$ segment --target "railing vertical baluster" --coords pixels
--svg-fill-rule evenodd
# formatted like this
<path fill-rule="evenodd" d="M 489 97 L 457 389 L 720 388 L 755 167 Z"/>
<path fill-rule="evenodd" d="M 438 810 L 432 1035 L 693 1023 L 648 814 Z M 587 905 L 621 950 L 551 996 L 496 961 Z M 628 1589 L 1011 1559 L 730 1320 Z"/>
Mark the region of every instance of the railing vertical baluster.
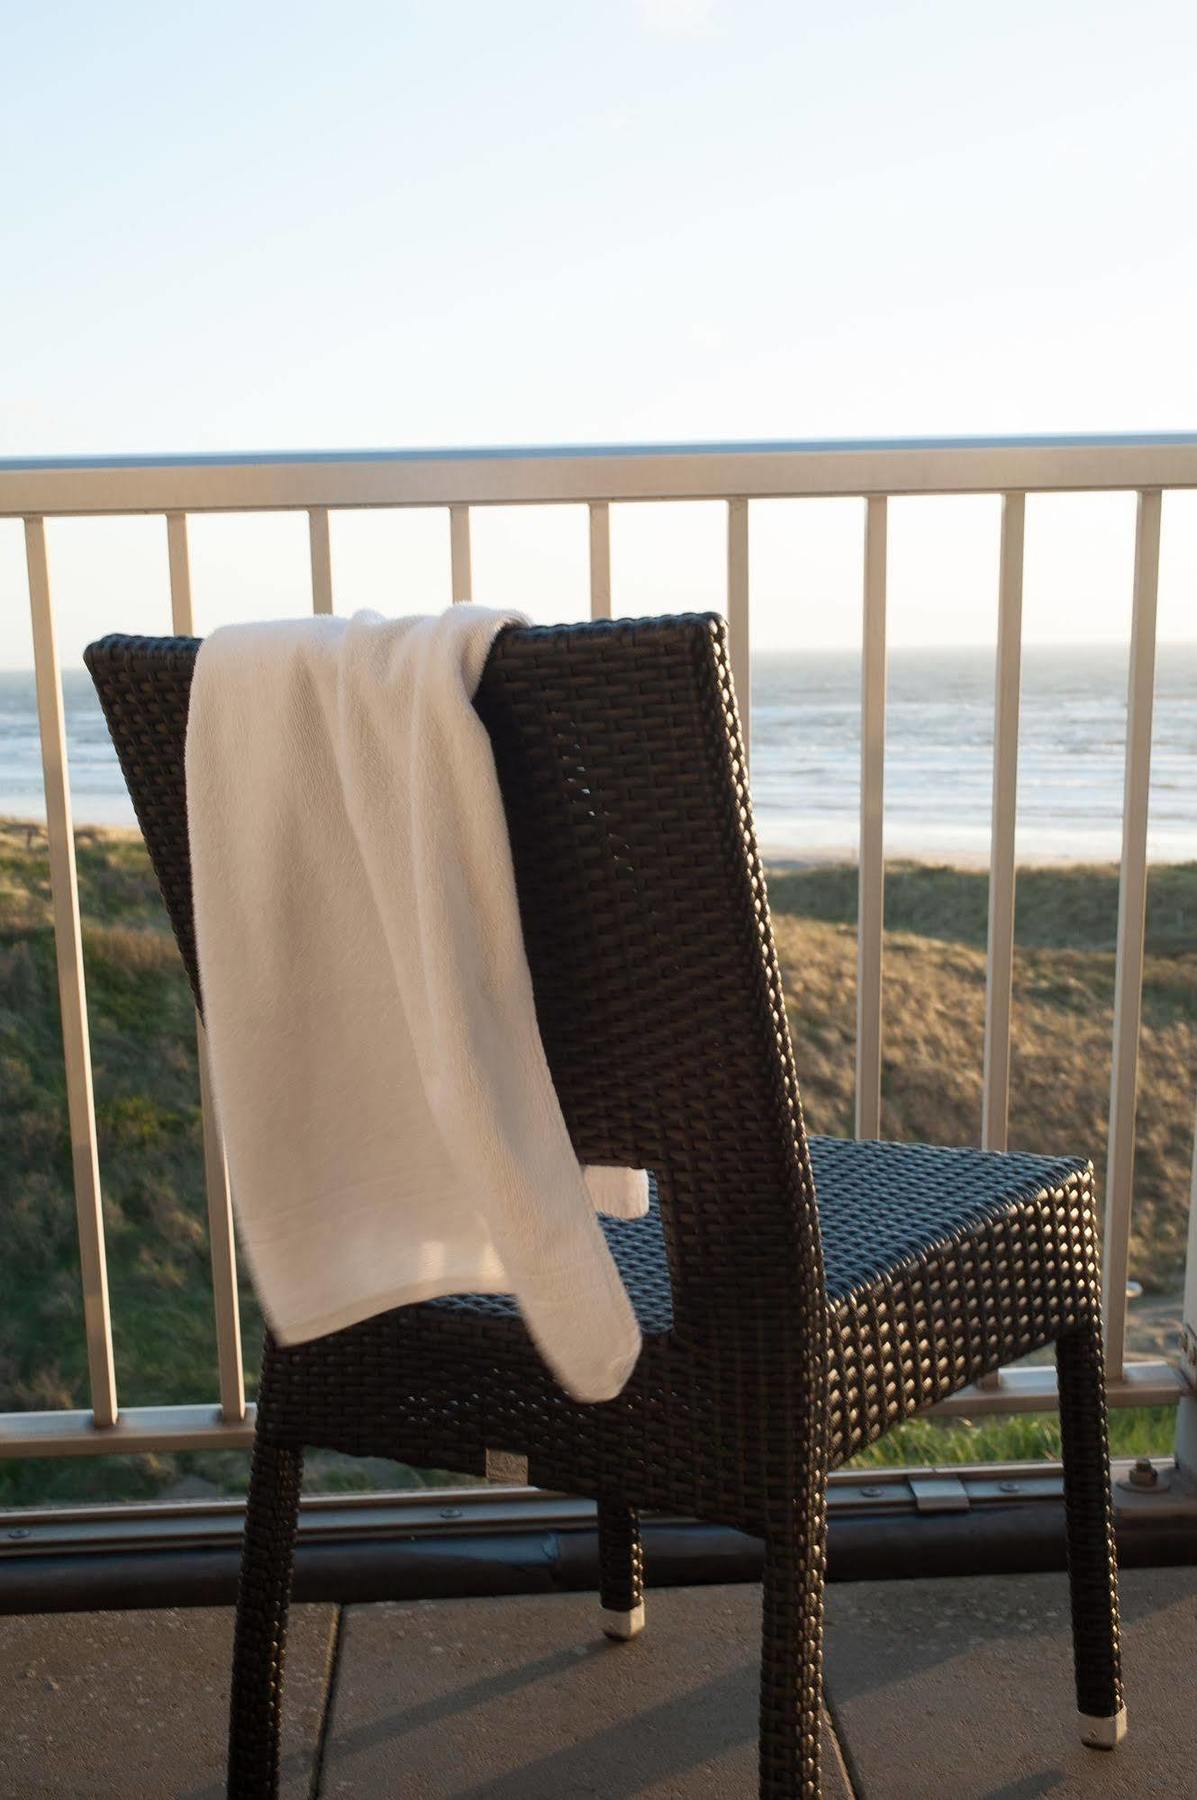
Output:
<path fill-rule="evenodd" d="M 212 1099 L 206 1034 L 197 1013 L 196 1026 L 206 1194 L 221 1411 L 225 1422 L 236 1423 L 245 1417 L 245 1394 L 234 1230 L 226 1159 Z M 179 513 L 167 514 L 168 555 L 171 596 L 172 628 L 176 635 L 194 636 L 194 624 L 186 515 Z"/>
<path fill-rule="evenodd" d="M 333 612 L 330 530 L 328 507 L 319 506 L 308 509 L 313 612 L 318 615 L 327 615 Z"/>
<path fill-rule="evenodd" d="M 887 499 L 873 495 L 866 500 L 861 709 L 861 815 L 859 865 L 855 1130 L 858 1138 L 874 1138 L 880 1135 L 881 1095 L 882 961 L 884 911 L 884 863 L 883 830 L 886 684 L 886 615 Z"/>
<path fill-rule="evenodd" d="M 1125 1361 L 1126 1297 L 1133 1190 L 1136 1098 L 1145 938 L 1148 811 L 1154 686 L 1161 505 L 1160 490 L 1143 490 L 1138 498 L 1129 674 L 1122 848 L 1115 978 L 1114 1024 L 1103 1246 L 1103 1316 L 1109 1371 L 1115 1381 L 1122 1376 Z"/>
<path fill-rule="evenodd" d="M 166 515 L 169 576 L 173 633 L 180 636 L 195 636 L 191 586 L 187 517 L 183 513 L 171 512 Z"/>
<path fill-rule="evenodd" d="M 751 763 L 751 726 L 752 704 L 750 613 L 749 596 L 749 524 L 747 498 L 732 498 L 727 501 L 727 610 L 730 659 L 746 757 Z"/>
<path fill-rule="evenodd" d="M 211 1085 L 210 1066 L 206 1033 L 197 1015 L 197 1044 L 208 1216 L 221 1415 L 230 1424 L 245 1418 L 246 1404 L 234 1226 L 226 1156 L 217 1121 Z"/>
<path fill-rule="evenodd" d="M 590 608 L 592 619 L 608 619 L 612 617 L 609 505 L 605 502 L 591 502 L 588 507 L 589 527 Z"/>
<path fill-rule="evenodd" d="M 50 588 L 44 521 L 40 516 L 24 520 L 40 737 L 43 766 L 54 930 L 92 1412 L 96 1426 L 113 1426 L 118 1415 L 86 1000 L 81 925 L 67 760 L 63 699 Z"/>
<path fill-rule="evenodd" d="M 1023 584 L 1025 496 L 1010 492 L 1003 497 L 999 578 L 998 636 L 996 661 L 991 850 L 988 914 L 987 981 L 981 1140 L 986 1149 L 1003 1150 L 1007 1148 L 1016 867 L 1015 842 Z"/>
<path fill-rule="evenodd" d="M 453 602 L 469 602 L 472 597 L 472 580 L 469 506 L 462 504 L 451 504 L 449 508 L 452 597 Z"/>

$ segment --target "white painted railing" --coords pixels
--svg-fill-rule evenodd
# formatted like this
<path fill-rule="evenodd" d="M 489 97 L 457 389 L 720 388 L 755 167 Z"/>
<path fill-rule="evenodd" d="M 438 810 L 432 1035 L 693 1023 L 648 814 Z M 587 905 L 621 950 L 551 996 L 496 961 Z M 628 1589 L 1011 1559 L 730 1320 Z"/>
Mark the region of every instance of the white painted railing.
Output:
<path fill-rule="evenodd" d="M 448 510 L 452 598 L 471 597 L 470 508 L 524 504 L 576 504 L 588 507 L 590 610 L 595 618 L 619 612 L 611 581 L 610 506 L 645 501 L 719 500 L 727 506 L 727 622 L 746 736 L 751 722 L 749 508 L 753 499 L 856 496 L 864 503 L 856 1129 L 866 1137 L 879 1131 L 881 1094 L 887 515 L 890 496 L 993 493 L 1002 497 L 995 701 L 995 732 L 982 1137 L 988 1147 L 1005 1146 L 1008 1114 L 1015 871 L 1015 827 L 1025 496 L 1032 492 L 1134 491 L 1138 500 L 1105 1230 L 1106 1321 L 1112 1403 L 1175 1402 L 1185 1391 L 1183 1362 L 1126 1362 L 1126 1263 L 1131 1223 L 1136 1088 L 1145 918 L 1147 819 L 1162 493 L 1197 486 L 1197 433 L 1162 436 L 771 444 L 0 461 L 0 516 L 24 518 L 91 1394 L 88 1412 L 0 1414 L 0 1454 L 70 1454 L 244 1444 L 253 1430 L 242 1375 L 232 1216 L 222 1149 L 211 1123 L 202 1030 L 200 1063 L 219 1382 L 219 1404 L 118 1410 L 109 1304 L 62 700 L 44 521 L 59 516 L 158 514 L 166 521 L 172 630 L 193 630 L 186 519 L 197 513 L 303 511 L 308 515 L 313 609 L 330 613 L 335 602 L 329 514 L 340 509 L 442 506 Z M 944 1408 L 970 1415 L 1054 1406 L 1054 1371 L 1034 1368 L 1007 1370 Z M 1186 1327 L 1197 1334 L 1197 1275 L 1190 1254 Z"/>

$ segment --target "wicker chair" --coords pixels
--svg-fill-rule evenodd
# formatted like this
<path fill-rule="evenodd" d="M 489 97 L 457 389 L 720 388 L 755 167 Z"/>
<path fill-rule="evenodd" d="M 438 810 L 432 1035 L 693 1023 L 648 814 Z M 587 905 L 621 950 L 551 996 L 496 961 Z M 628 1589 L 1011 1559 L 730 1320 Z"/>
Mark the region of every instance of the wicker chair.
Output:
<path fill-rule="evenodd" d="M 623 1394 L 600 1406 L 570 1402 L 536 1354 L 512 1302 L 465 1295 L 401 1309 L 290 1349 L 265 1342 L 237 1618 L 228 1792 L 238 1797 L 275 1795 L 284 1640 L 303 1451 L 309 1446 L 483 1473 L 488 1449 L 526 1455 L 532 1482 L 597 1499 L 604 1628 L 628 1637 L 644 1622 L 638 1509 L 668 1509 L 758 1534 L 765 1542 L 759 1789 L 764 1796 L 818 1795 L 826 1474 L 892 1427 L 1000 1365 L 1054 1342 L 1059 1376 L 1078 1704 L 1086 1741 L 1108 1747 L 1123 1734 L 1116 1587 L 1098 1304 L 1099 1270 L 1091 1168 L 1087 1160 L 806 1137 L 749 798 L 724 627 L 714 616 L 503 631 L 494 647 L 475 702 L 495 744 L 543 1041 L 580 1159 L 650 1168 L 656 1193 L 648 1219 L 604 1225 L 643 1326 L 643 1354 Z M 86 652 L 197 999 L 182 752 L 196 640 L 107 637 Z"/>

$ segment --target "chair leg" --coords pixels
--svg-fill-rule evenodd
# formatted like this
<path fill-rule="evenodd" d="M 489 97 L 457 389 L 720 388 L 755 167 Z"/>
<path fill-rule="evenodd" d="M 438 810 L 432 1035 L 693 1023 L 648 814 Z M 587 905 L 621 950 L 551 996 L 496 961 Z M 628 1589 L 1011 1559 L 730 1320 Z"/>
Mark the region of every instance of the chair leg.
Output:
<path fill-rule="evenodd" d="M 254 1448 L 244 1536 L 234 1644 L 228 1759 L 228 1800 L 273 1800 L 278 1793 L 280 1713 L 289 1597 L 303 1458 L 301 1451 L 270 1444 L 258 1438 Z"/>
<path fill-rule="evenodd" d="M 1113 1749 L 1126 1734 L 1126 1716 L 1121 1679 L 1116 1557 L 1110 1485 L 1107 1424 L 1100 1324 L 1094 1323 L 1058 1341 L 1057 1359 L 1077 1701 L 1083 1742 L 1094 1748 Z"/>
<path fill-rule="evenodd" d="M 764 1576 L 760 1732 L 760 1794 L 763 1800 L 818 1800 L 820 1793 L 820 1762 L 825 1514 L 822 1510 L 806 1535 L 773 1535 L 766 1540 Z"/>
<path fill-rule="evenodd" d="M 643 1557 L 637 1511 L 621 1503 L 600 1498 L 598 1505 L 598 1527 L 602 1628 L 607 1636 L 619 1640 L 629 1640 L 643 1630 L 645 1622 L 643 1591 Z"/>

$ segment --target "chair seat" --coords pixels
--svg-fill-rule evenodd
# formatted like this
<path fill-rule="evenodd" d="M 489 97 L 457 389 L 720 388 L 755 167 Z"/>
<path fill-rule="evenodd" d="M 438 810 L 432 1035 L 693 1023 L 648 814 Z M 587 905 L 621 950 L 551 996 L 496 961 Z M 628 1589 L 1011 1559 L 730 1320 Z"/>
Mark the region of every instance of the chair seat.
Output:
<path fill-rule="evenodd" d="M 996 1369 L 1040 1348 L 1087 1319 L 1096 1287 L 1097 1242 L 1086 1206 L 1088 1159 L 812 1137 L 810 1147 L 819 1203 L 831 1322 L 830 1461 L 836 1467 L 895 1424 Z"/>
<path fill-rule="evenodd" d="M 1085 1298 L 1085 1268 L 1096 1248 L 1084 1240 L 1080 1184 L 1088 1159 L 810 1136 L 809 1143 L 820 1213 L 826 1283 L 832 1319 L 831 1460 L 837 1466 L 902 1418 L 957 1391 L 987 1371 L 1044 1345 L 1076 1322 Z M 639 1221 L 601 1221 L 647 1342 L 665 1338 L 672 1325 L 671 1289 L 661 1221 L 654 1194 L 648 1217 Z M 519 1322 L 511 1297 L 468 1295 L 431 1302 L 427 1313 Z"/>

